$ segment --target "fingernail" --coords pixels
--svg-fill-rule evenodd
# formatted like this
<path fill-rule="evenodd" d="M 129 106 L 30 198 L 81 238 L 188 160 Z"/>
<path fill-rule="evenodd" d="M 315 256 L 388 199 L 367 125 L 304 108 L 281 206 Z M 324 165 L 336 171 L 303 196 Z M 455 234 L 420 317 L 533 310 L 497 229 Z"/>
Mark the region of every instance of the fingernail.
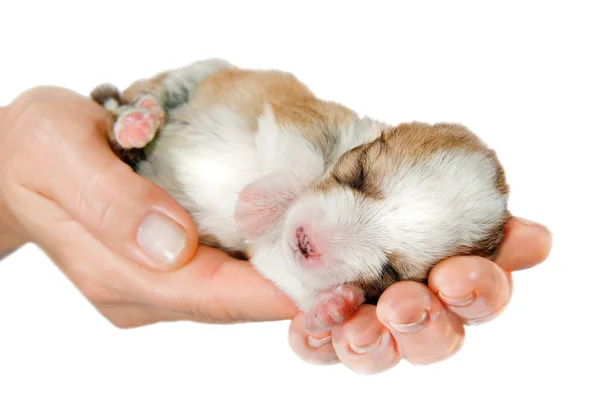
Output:
<path fill-rule="evenodd" d="M 382 336 L 378 336 L 380 337 L 372 344 L 364 346 L 356 346 L 353 344 L 349 342 L 349 346 L 351 350 L 358 354 L 362 354 L 367 352 L 377 347 L 380 343 L 382 339 Z"/>
<path fill-rule="evenodd" d="M 405 324 L 397 323 L 389 321 L 390 325 L 397 331 L 403 333 L 410 333 L 417 332 L 423 329 L 428 315 L 426 310 L 422 315 L 420 319 L 414 322 Z"/>
<path fill-rule="evenodd" d="M 476 295 L 473 292 L 467 296 L 462 298 L 450 298 L 446 296 L 440 292 L 438 292 L 438 297 L 445 303 L 450 306 L 457 307 L 465 307 L 473 303 L 475 299 Z"/>
<path fill-rule="evenodd" d="M 539 224 L 527 219 L 520 217 L 515 217 L 517 220 L 526 225 L 531 226 L 538 226 Z"/>
<path fill-rule="evenodd" d="M 548 227 L 539 223 L 520 217 L 515 217 L 518 221 L 525 225 L 533 227 L 539 227 L 543 228 L 549 232 L 550 234 L 550 231 Z"/>
<path fill-rule="evenodd" d="M 324 346 L 330 342 L 332 338 L 330 334 L 329 336 L 319 339 L 315 338 L 309 335 L 308 337 L 307 335 L 307 341 L 308 345 L 314 348 L 319 348 Z"/>
<path fill-rule="evenodd" d="M 146 217 L 139 227 L 137 235 L 137 242 L 141 249 L 156 262 L 163 265 L 170 265 L 176 260 L 184 248 L 186 241 L 186 236 L 185 232 L 181 226 L 169 218 L 159 213 L 152 213 Z"/>

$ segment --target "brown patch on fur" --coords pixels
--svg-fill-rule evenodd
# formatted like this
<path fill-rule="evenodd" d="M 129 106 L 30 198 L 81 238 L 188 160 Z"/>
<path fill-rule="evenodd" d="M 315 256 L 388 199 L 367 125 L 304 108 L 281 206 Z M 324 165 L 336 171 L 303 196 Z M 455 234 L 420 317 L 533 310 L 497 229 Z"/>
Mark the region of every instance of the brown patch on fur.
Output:
<path fill-rule="evenodd" d="M 400 280 L 424 281 L 427 277 L 428 271 L 414 265 L 404 258 L 401 253 L 396 252 L 388 254 L 388 261 L 389 265 L 397 271 Z"/>
<path fill-rule="evenodd" d="M 409 262 L 399 253 L 388 254 L 388 260 L 383 266 L 380 274 L 376 280 L 360 281 L 358 284 L 365 290 L 366 302 L 372 304 L 376 304 L 382 293 L 390 286 L 400 281 L 408 280 L 426 283 L 429 271 L 415 266 Z"/>
<path fill-rule="evenodd" d="M 377 179 L 377 171 L 372 168 L 373 164 L 369 162 L 367 150 L 369 146 L 361 145 L 343 154 L 333 168 L 330 174 L 321 181 L 314 189 L 327 192 L 337 185 L 341 185 L 349 188 L 359 194 L 372 199 L 378 200 L 383 198 L 381 193 Z"/>
<path fill-rule="evenodd" d="M 501 194 L 508 194 L 509 188 L 505 179 L 504 171 L 494 151 L 487 147 L 477 136 L 462 125 L 441 123 L 433 125 L 415 122 L 398 125 L 390 130 L 383 131 L 377 139 L 354 148 L 344 154 L 333 167 L 331 172 L 317 188 L 326 191 L 330 189 L 336 184 L 342 184 L 353 188 L 360 187 L 362 192 L 373 198 L 379 198 L 378 188 L 383 183 L 383 179 L 395 170 L 408 170 L 433 157 L 442 152 L 480 153 L 496 167 L 496 187 Z"/>
<path fill-rule="evenodd" d="M 504 171 L 494 151 L 486 146 L 482 140 L 464 126 L 457 124 L 440 123 L 434 125 L 414 122 L 399 125 L 392 129 L 384 132 L 379 139 L 369 144 L 372 148 L 370 153 L 374 162 L 378 160 L 382 162 L 381 167 L 392 167 L 417 165 L 421 160 L 429 159 L 442 152 L 455 153 L 459 152 L 468 153 L 480 153 L 496 167 L 496 187 L 501 194 L 508 194 L 508 186 L 505 180 Z"/>
<path fill-rule="evenodd" d="M 258 127 L 258 119 L 265 110 L 265 106 L 269 106 L 277 124 L 294 128 L 310 142 L 323 151 L 327 149 L 333 136 L 336 136 L 340 126 L 348 123 L 356 118 L 356 113 L 338 103 L 325 101 L 316 97 L 305 84 L 299 81 L 293 74 L 276 70 L 248 70 L 232 66 L 217 71 L 201 80 L 187 101 L 203 108 L 225 104 L 237 115 L 243 117 L 250 130 L 256 131 Z M 165 101 L 163 82 L 171 71 L 167 70 L 157 74 L 150 78 L 134 81 L 121 95 L 121 101 L 126 104 L 134 103 L 142 94 L 153 94 L 162 101 Z"/>
<path fill-rule="evenodd" d="M 297 128 L 299 133 L 320 149 L 325 149 L 333 129 L 342 124 L 347 120 L 356 117 L 354 112 L 339 104 L 320 100 L 302 83 L 292 74 L 280 71 L 247 70 L 232 68 L 221 70 L 209 76 L 200 83 L 191 100 L 202 107 L 209 107 L 218 104 L 226 104 L 238 115 L 244 116 L 248 125 L 252 130 L 256 130 L 258 118 L 262 115 L 265 109 L 265 105 L 269 105 L 278 124 Z"/>
<path fill-rule="evenodd" d="M 354 148 L 345 153 L 337 162 L 330 173 L 316 188 L 325 192 L 340 184 L 349 187 L 373 199 L 382 198 L 379 190 L 385 177 L 395 170 L 409 170 L 425 160 L 429 159 L 442 152 L 462 151 L 466 153 L 480 153 L 494 164 L 497 170 L 496 185 L 499 191 L 505 195 L 508 191 L 503 170 L 494 151 L 488 148 L 477 136 L 461 125 L 455 124 L 437 124 L 433 125 L 415 122 L 398 125 L 392 129 L 384 131 L 377 139 Z"/>
<path fill-rule="evenodd" d="M 492 150 L 488 150 L 494 155 L 491 158 L 496 168 L 497 173 L 496 178 L 496 187 L 501 194 L 506 195 L 509 193 L 510 189 L 507 183 L 504 169 L 500 163 L 496 153 Z"/>
<path fill-rule="evenodd" d="M 357 282 L 364 290 L 366 303 L 375 305 L 381 295 L 388 287 L 401 280 L 401 276 L 399 275 L 398 270 L 389 262 L 387 262 L 383 265 L 381 273 L 376 280 L 364 281 Z"/>
<path fill-rule="evenodd" d="M 148 79 L 143 79 L 133 82 L 128 88 L 123 91 L 122 95 L 123 101 L 127 104 L 132 104 L 141 96 L 147 94 L 154 94 L 158 99 L 162 99 L 162 92 L 164 79 L 167 77 L 170 71 L 163 71 Z"/>

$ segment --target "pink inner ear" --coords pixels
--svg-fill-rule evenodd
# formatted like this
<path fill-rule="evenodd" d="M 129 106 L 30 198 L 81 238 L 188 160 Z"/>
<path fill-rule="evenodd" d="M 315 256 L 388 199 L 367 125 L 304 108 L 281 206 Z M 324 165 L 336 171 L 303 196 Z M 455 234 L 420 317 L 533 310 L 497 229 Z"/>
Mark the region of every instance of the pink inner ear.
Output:
<path fill-rule="evenodd" d="M 304 188 L 297 180 L 287 174 L 273 174 L 264 177 L 248 185 L 240 192 L 234 215 L 237 231 L 248 239 L 253 240 L 263 235 L 275 225 L 283 216 L 300 191 Z"/>

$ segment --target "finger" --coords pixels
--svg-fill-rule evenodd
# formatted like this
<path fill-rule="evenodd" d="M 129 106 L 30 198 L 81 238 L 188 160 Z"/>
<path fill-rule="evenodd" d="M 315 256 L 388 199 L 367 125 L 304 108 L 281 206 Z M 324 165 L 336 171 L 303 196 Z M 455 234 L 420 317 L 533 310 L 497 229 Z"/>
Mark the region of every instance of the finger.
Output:
<path fill-rule="evenodd" d="M 502 269 L 513 271 L 525 269 L 536 265 L 544 261 L 549 255 L 552 244 L 552 238 L 551 234 L 547 228 L 541 225 L 519 218 L 512 217 L 508 222 L 505 229 L 505 237 L 494 260 Z"/>
<path fill-rule="evenodd" d="M 480 323 L 491 320 L 498 316 L 508 304 L 511 294 L 511 281 L 509 277 L 510 273 L 503 270 L 492 261 L 474 256 L 454 257 L 441 262 L 432 269 L 429 278 L 429 287 L 450 310 L 470 324 Z"/>
<path fill-rule="evenodd" d="M 304 313 L 299 313 L 291 322 L 288 335 L 289 344 L 294 353 L 301 359 L 309 363 L 319 365 L 329 365 L 339 363 L 339 359 L 332 344 L 332 340 L 331 331 L 325 331 L 314 333 L 309 335 L 304 328 Z"/>
<path fill-rule="evenodd" d="M 182 207 L 162 189 L 137 174 L 117 158 L 108 145 L 106 135 L 112 121 L 103 109 L 85 97 L 64 90 L 44 91 L 40 95 L 49 97 L 46 101 L 55 105 L 50 110 L 38 109 L 35 117 L 55 121 L 61 117 L 60 132 L 54 131 L 51 122 L 46 133 L 53 136 L 51 144 L 39 147 L 46 153 L 54 154 L 51 167 L 42 167 L 31 173 L 36 176 L 37 190 L 55 200 L 68 212 L 83 224 L 86 229 L 112 250 L 131 259 L 157 270 L 175 269 L 185 263 L 195 252 L 198 239 L 194 223 Z M 56 109 L 63 109 L 64 115 L 47 114 Z"/>
<path fill-rule="evenodd" d="M 361 374 L 371 374 L 380 373 L 393 367 L 400 361 L 401 357 L 395 345 L 395 341 L 388 329 L 378 322 L 375 305 L 362 305 L 350 319 L 341 326 L 334 328 L 332 332 L 332 343 L 341 362 L 350 369 Z"/>
<path fill-rule="evenodd" d="M 445 309 L 437 297 L 425 285 L 410 281 L 404 281 L 395 284 L 388 288 L 382 295 L 377 306 L 377 316 L 381 323 L 389 329 L 403 358 L 414 364 L 427 364 L 443 360 L 454 354 L 461 347 L 464 337 L 464 330 L 462 322 L 457 316 Z"/>

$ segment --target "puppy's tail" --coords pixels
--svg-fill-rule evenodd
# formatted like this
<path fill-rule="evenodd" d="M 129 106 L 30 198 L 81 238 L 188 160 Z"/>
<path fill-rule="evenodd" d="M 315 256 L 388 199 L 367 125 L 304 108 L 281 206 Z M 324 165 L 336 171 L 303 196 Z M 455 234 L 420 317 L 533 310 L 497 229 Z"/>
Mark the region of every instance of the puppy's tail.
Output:
<path fill-rule="evenodd" d="M 123 103 L 122 97 L 120 92 L 117 87 L 108 83 L 104 83 L 97 86 L 92 90 L 90 94 L 90 98 L 97 103 L 101 105 L 107 110 L 114 113 Z"/>

